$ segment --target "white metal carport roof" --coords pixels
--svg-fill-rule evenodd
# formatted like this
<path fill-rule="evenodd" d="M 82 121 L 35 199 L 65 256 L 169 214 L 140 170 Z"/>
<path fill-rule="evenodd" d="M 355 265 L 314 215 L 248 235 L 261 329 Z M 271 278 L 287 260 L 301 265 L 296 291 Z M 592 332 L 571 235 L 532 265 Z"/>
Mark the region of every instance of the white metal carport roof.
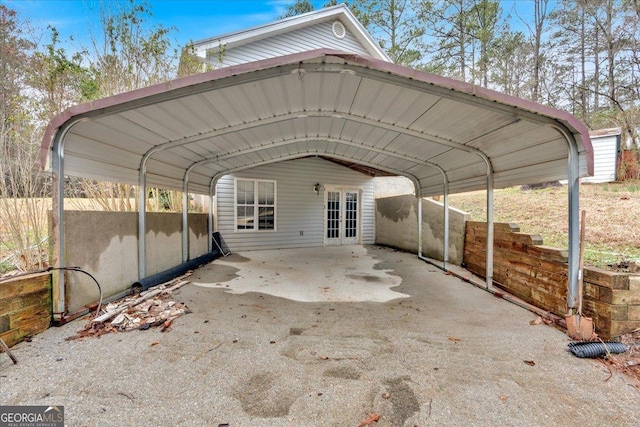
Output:
<path fill-rule="evenodd" d="M 568 113 L 464 83 L 368 57 L 327 50 L 316 50 L 212 71 L 73 107 L 51 120 L 42 143 L 42 162 L 52 153 L 57 195 L 62 193 L 63 174 L 141 185 L 141 198 L 147 185 L 211 195 L 217 180 L 224 174 L 274 162 L 314 155 L 365 166 L 368 170 L 409 177 L 415 184 L 418 197 L 556 180 L 569 178 L 570 220 L 570 281 L 576 283 L 578 178 L 593 173 L 593 152 L 586 127 Z M 59 233 L 57 245 L 62 255 L 63 237 Z M 60 197 L 57 214 L 63 215 Z"/>

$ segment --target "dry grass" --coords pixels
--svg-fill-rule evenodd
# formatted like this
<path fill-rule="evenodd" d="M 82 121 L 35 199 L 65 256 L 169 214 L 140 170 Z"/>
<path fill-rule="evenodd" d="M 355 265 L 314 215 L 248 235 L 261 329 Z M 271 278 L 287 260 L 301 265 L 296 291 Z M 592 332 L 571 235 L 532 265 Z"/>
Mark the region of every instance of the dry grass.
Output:
<path fill-rule="evenodd" d="M 602 267 L 624 261 L 633 261 L 640 262 L 640 181 L 626 181 L 621 183 L 593 184 L 582 184 L 580 191 L 580 209 L 586 210 L 585 253 L 585 264 Z M 494 214 L 496 222 L 519 223 L 522 232 L 541 235 L 545 245 L 566 248 L 568 244 L 568 231 L 567 211 L 568 199 L 566 186 L 563 187 L 523 191 L 516 187 L 495 191 L 495 207 Z M 484 191 L 451 195 L 450 204 L 459 209 L 471 213 L 474 220 L 486 221 L 486 196 Z"/>

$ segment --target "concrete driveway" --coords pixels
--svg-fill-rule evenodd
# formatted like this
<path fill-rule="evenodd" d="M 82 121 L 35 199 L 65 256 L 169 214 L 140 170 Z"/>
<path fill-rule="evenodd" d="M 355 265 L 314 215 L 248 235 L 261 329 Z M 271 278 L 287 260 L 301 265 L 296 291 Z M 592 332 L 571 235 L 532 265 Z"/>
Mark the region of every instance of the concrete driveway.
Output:
<path fill-rule="evenodd" d="M 0 357 L 0 402 L 4 405 L 63 405 L 68 426 L 356 426 L 373 414 L 381 415 L 377 426 L 556 426 L 638 426 L 640 394 L 623 375 L 611 374 L 600 361 L 577 359 L 567 352 L 567 336 L 550 326 L 529 324 L 535 315 L 454 278 L 408 254 L 373 245 L 289 251 L 246 252 L 215 261 L 193 273 L 192 282 L 175 293 L 176 299 L 187 304 L 193 312 L 176 320 L 169 333 L 152 330 L 104 335 L 98 339 L 64 341 L 84 324 L 78 321 L 46 332 L 14 348 L 19 364 L 13 366 L 7 356 Z"/>

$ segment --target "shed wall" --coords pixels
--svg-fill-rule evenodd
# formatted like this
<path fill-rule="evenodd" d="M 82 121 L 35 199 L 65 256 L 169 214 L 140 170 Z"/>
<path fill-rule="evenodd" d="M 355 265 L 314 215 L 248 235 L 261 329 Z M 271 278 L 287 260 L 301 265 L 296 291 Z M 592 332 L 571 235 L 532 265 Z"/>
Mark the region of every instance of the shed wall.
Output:
<path fill-rule="evenodd" d="M 336 38 L 332 31 L 332 21 L 330 21 L 293 31 L 234 47 L 225 48 L 222 57 L 222 63 L 219 62 L 218 54 L 219 46 L 215 47 L 212 51 L 207 53 L 207 60 L 215 67 L 226 67 L 275 57 L 323 48 L 328 48 L 342 51 L 370 56 L 367 51 L 347 28 L 345 37 L 341 39 Z"/>
<path fill-rule="evenodd" d="M 325 160 L 316 158 L 307 158 L 267 165 L 224 176 L 218 183 L 216 189 L 216 230 L 220 232 L 225 243 L 232 251 L 308 247 L 324 246 L 324 188 L 317 195 L 314 191 L 314 186 L 317 182 L 324 186 L 332 185 L 353 187 L 362 189 L 362 215 L 361 244 L 374 244 L 374 185 L 373 178 Z M 236 231 L 234 221 L 234 179 L 241 178 L 273 180 L 277 181 L 276 216 L 276 231 Z"/>
<path fill-rule="evenodd" d="M 582 178 L 582 182 L 596 183 L 611 182 L 616 180 L 616 164 L 618 149 L 618 135 L 608 135 L 606 136 L 592 136 L 592 142 L 594 154 L 594 175 L 590 177 L 586 177 Z"/>

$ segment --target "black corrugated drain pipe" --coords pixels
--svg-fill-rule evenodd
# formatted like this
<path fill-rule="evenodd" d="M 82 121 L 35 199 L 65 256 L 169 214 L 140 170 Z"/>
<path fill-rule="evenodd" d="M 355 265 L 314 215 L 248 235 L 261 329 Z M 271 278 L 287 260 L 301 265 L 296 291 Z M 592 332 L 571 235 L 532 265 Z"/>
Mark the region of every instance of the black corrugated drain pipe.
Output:
<path fill-rule="evenodd" d="M 626 352 L 627 348 L 625 344 L 616 342 L 573 342 L 568 344 L 570 352 L 580 358 L 597 358 L 605 356 L 608 354 L 618 354 Z"/>
<path fill-rule="evenodd" d="M 134 283 L 131 287 L 141 287 L 144 291 L 152 287 L 169 281 L 186 273 L 187 271 L 195 269 L 202 265 L 206 264 L 222 256 L 219 250 L 215 249 L 213 251 L 172 268 L 140 280 Z"/>

